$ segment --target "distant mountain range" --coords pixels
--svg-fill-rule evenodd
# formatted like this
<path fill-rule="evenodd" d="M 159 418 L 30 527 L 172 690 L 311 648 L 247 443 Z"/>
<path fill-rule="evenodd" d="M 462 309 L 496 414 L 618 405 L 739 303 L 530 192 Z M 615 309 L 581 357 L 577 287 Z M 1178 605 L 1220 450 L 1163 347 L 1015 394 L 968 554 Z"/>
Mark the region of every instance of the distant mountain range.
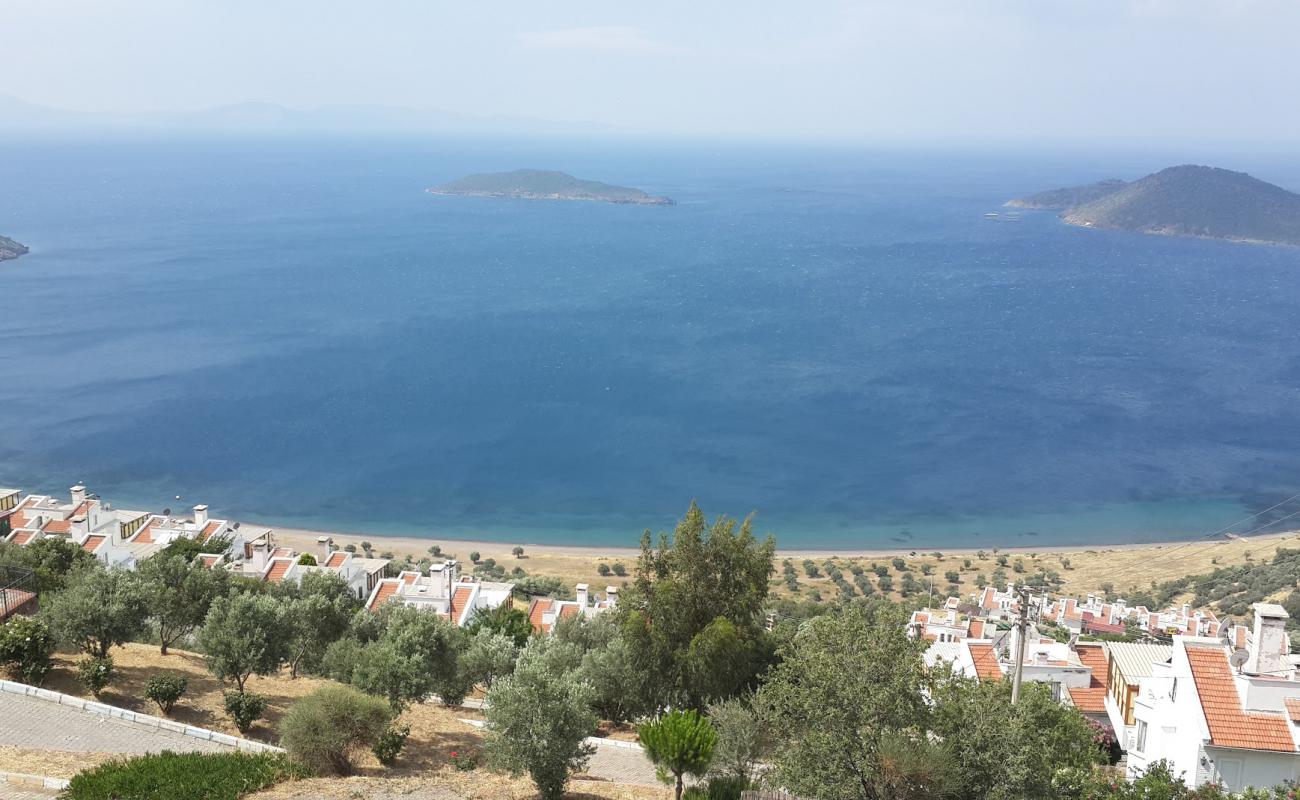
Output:
<path fill-rule="evenodd" d="M 674 205 L 672 198 L 652 196 L 642 190 L 581 179 L 560 171 L 523 169 L 508 172 L 471 175 L 427 190 L 435 194 L 510 198 L 536 200 L 576 200 L 599 201 L 621 204 L 654 205 Z"/>
<path fill-rule="evenodd" d="M 151 112 L 84 112 L 63 110 L 30 103 L 12 96 L 0 94 L 0 132 L 28 132 L 54 130 L 142 129 L 266 133 L 404 133 L 519 134 L 524 135 L 589 133 L 614 130 L 598 123 L 558 121 L 521 117 L 467 115 L 438 110 L 421 110 L 398 107 L 341 105 L 307 109 L 298 109 L 271 103 L 243 103 L 193 111 Z"/>
<path fill-rule="evenodd" d="M 2 261 L 16 258 L 29 252 L 27 247 L 11 239 L 4 236 L 0 236 L 0 261 Z"/>
<path fill-rule="evenodd" d="M 1010 207 L 1058 209 L 1063 220 L 1069 224 L 1155 234 L 1223 239 L 1244 242 L 1300 245 L 1300 195 L 1240 172 L 1205 166 L 1186 165 L 1167 168 L 1130 183 L 1115 179 L 1088 185 L 1047 191 L 1006 203 Z"/>

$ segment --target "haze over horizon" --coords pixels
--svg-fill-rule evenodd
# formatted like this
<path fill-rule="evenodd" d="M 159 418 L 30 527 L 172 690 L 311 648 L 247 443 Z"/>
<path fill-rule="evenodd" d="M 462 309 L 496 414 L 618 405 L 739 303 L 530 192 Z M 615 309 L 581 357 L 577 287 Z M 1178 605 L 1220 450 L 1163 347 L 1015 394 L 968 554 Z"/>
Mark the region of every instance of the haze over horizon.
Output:
<path fill-rule="evenodd" d="M 560 123 L 558 130 L 582 129 L 655 135 L 868 142 L 1094 144 L 1281 143 L 1300 135 L 1300 107 L 1257 99 L 1287 96 L 1300 79 L 1300 60 L 1285 57 L 1300 26 L 1300 5 L 1281 0 L 1068 2 L 821 2 L 810 5 L 668 2 L 651 7 L 617 6 L 587 1 L 545 6 L 516 2 L 494 8 L 397 0 L 382 9 L 345 2 L 326 9 L 297 0 L 274 4 L 147 0 L 107 5 L 86 0 L 19 0 L 1 5 L 0 92 L 39 106 L 131 118 L 261 102 L 303 110 L 356 108 L 447 112 L 445 117 L 527 119 Z"/>

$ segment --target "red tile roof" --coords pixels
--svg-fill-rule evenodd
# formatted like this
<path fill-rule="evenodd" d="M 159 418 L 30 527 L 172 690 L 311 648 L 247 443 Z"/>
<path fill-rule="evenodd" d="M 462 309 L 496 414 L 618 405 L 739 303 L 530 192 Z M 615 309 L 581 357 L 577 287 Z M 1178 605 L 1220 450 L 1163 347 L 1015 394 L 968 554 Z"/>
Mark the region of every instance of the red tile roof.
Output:
<path fill-rule="evenodd" d="M 52 520 L 44 526 L 42 530 L 49 534 L 62 535 L 69 534 L 71 527 L 71 523 L 67 520 Z"/>
<path fill-rule="evenodd" d="M 418 574 L 411 572 L 405 572 L 400 577 L 403 582 L 408 585 L 414 584 L 417 580 L 419 576 Z"/>
<path fill-rule="evenodd" d="M 1288 712 L 1289 719 L 1293 722 L 1300 723 L 1300 698 L 1286 698 L 1284 702 Z"/>
<path fill-rule="evenodd" d="M 1105 649 L 1102 645 L 1088 644 L 1080 644 L 1075 648 L 1080 661 L 1092 671 L 1089 687 L 1073 688 L 1068 689 L 1073 704 L 1083 713 L 1105 713 L 1105 702 L 1108 686 L 1108 665 Z"/>
<path fill-rule="evenodd" d="M 395 579 L 387 579 L 380 582 L 374 595 L 368 607 L 370 611 L 374 611 L 382 605 L 390 600 L 397 592 L 399 581 Z"/>
<path fill-rule="evenodd" d="M 151 519 L 148 523 L 139 530 L 132 541 L 136 543 L 153 543 L 152 530 L 157 523 L 157 519 Z"/>
<path fill-rule="evenodd" d="M 93 535 L 92 536 L 88 536 L 82 544 L 82 549 L 91 553 L 95 552 L 104 541 L 106 537 Z"/>
<path fill-rule="evenodd" d="M 336 569 L 342 566 L 347 557 L 347 553 L 344 551 L 336 551 L 331 553 L 326 561 L 325 566 L 331 568 Z"/>
<path fill-rule="evenodd" d="M 1216 746 L 1282 752 L 1296 752 L 1296 745 L 1291 736 L 1287 719 L 1281 713 L 1249 712 L 1243 710 L 1232 672 L 1223 647 L 1188 644 L 1186 651 L 1200 703 L 1211 735 L 1211 744 Z"/>
<path fill-rule="evenodd" d="M 291 557 L 294 553 L 293 549 L 286 547 L 277 547 L 271 554 L 272 558 L 285 557 Z"/>
<path fill-rule="evenodd" d="M 1003 677 L 991 643 L 983 643 L 967 643 L 969 648 L 979 680 L 984 681 L 1000 681 Z"/>
<path fill-rule="evenodd" d="M 205 542 L 221 528 L 221 521 L 210 521 L 200 532 L 197 538 L 200 543 Z"/>
<path fill-rule="evenodd" d="M 469 600 L 472 593 L 472 586 L 463 586 L 456 589 L 450 602 L 449 615 L 452 621 L 458 623 L 460 616 Z"/>
<path fill-rule="evenodd" d="M 35 532 L 29 531 L 25 531 L 14 534 L 13 541 L 19 545 L 25 545 L 35 536 Z"/>
<path fill-rule="evenodd" d="M 282 581 L 286 573 L 294 563 L 292 559 L 281 559 L 277 558 L 272 560 L 271 565 L 265 579 L 270 582 L 274 582 L 278 583 Z"/>
<path fill-rule="evenodd" d="M 970 621 L 968 634 L 970 638 L 979 639 L 984 638 L 985 628 L 985 621 L 980 619 L 974 619 Z"/>
<path fill-rule="evenodd" d="M 551 598 L 534 598 L 530 604 L 529 611 L 529 620 L 534 630 L 545 633 L 549 631 L 549 626 L 543 622 L 543 617 L 545 613 L 549 612 L 554 602 Z"/>
<path fill-rule="evenodd" d="M 217 564 L 221 558 L 221 556 L 217 554 L 201 554 L 200 559 L 204 566 L 210 568 Z"/>

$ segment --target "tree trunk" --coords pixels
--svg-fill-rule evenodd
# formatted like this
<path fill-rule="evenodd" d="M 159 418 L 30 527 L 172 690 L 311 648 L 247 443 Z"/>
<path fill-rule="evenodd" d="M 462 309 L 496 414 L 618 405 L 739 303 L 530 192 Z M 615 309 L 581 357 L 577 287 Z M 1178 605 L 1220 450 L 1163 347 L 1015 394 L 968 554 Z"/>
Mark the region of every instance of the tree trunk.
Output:
<path fill-rule="evenodd" d="M 683 778 L 681 774 L 676 775 L 675 794 L 675 800 L 681 800 L 683 792 Z"/>

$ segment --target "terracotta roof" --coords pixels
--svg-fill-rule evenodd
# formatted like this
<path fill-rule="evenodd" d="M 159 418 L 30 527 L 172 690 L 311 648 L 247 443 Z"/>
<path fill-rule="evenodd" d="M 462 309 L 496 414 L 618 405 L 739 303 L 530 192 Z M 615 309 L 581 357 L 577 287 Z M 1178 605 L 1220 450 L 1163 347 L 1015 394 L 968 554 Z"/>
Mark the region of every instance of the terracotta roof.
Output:
<path fill-rule="evenodd" d="M 982 681 L 1000 681 L 1003 677 L 991 643 L 983 642 L 981 643 L 968 643 L 968 647 L 972 657 L 978 678 Z"/>
<path fill-rule="evenodd" d="M 199 557 L 204 566 L 210 568 L 220 561 L 221 556 L 217 554 L 201 554 Z"/>
<path fill-rule="evenodd" d="M 578 614 L 579 608 L 577 604 L 566 604 L 562 606 L 559 616 L 560 619 L 567 619 L 575 616 Z"/>
<path fill-rule="evenodd" d="M 132 541 L 136 543 L 151 543 L 154 541 L 152 535 L 152 529 L 157 523 L 157 519 L 151 519 L 148 523 L 139 530 Z"/>
<path fill-rule="evenodd" d="M 529 609 L 529 620 L 534 630 L 545 633 L 549 631 L 549 626 L 542 621 L 545 613 L 549 612 L 554 602 L 551 598 L 536 598 L 531 601 Z"/>
<path fill-rule="evenodd" d="M 43 531 L 50 534 L 56 534 L 60 535 L 70 533 L 71 525 L 68 520 L 52 520 L 44 526 Z"/>
<path fill-rule="evenodd" d="M 13 539 L 14 542 L 19 545 L 25 545 L 35 536 L 35 532 L 31 531 L 25 531 L 14 534 Z"/>
<path fill-rule="evenodd" d="M 272 560 L 271 565 L 265 579 L 270 582 L 280 583 L 287 572 L 294 563 L 292 559 L 277 558 Z"/>
<path fill-rule="evenodd" d="M 452 621 L 458 623 L 460 616 L 469 600 L 472 593 L 472 586 L 461 586 L 456 589 L 450 602 L 449 615 Z"/>
<path fill-rule="evenodd" d="M 985 621 L 981 619 L 972 619 L 969 624 L 969 629 L 968 634 L 970 638 L 979 639 L 984 638 L 985 628 Z"/>
<path fill-rule="evenodd" d="M 410 572 L 404 572 L 400 577 L 403 582 L 408 585 L 414 584 L 420 576 L 416 573 Z"/>
<path fill-rule="evenodd" d="M 93 535 L 87 537 L 85 541 L 82 544 L 82 549 L 91 553 L 95 552 L 104 541 L 106 537 L 102 536 Z"/>
<path fill-rule="evenodd" d="M 295 553 L 292 549 L 287 547 L 277 547 L 271 554 L 271 558 L 290 557 Z"/>
<path fill-rule="evenodd" d="M 197 538 L 200 543 L 204 542 L 213 535 L 221 528 L 221 521 L 211 521 L 202 529 Z"/>
<path fill-rule="evenodd" d="M 1075 648 L 1080 662 L 1091 669 L 1091 679 L 1088 687 L 1070 688 L 1069 692 L 1072 703 L 1083 713 L 1104 713 L 1108 684 L 1108 664 L 1104 646 L 1079 644 Z"/>
<path fill-rule="evenodd" d="M 340 568 L 343 564 L 347 557 L 347 553 L 344 551 L 335 551 L 329 555 L 324 566 L 335 569 Z"/>
<path fill-rule="evenodd" d="M 395 579 L 387 579 L 380 582 L 372 599 L 368 606 L 369 610 L 373 611 L 391 599 L 397 591 L 400 582 Z"/>
<path fill-rule="evenodd" d="M 1212 745 L 1225 747 L 1282 752 L 1296 752 L 1296 746 L 1289 729 L 1288 721 L 1281 713 L 1248 712 L 1243 710 L 1232 672 L 1224 649 L 1218 646 L 1186 645 L 1186 652 L 1201 705 L 1210 732 Z"/>
<path fill-rule="evenodd" d="M 1300 698 L 1285 698 L 1285 704 L 1289 718 L 1293 722 L 1300 723 Z"/>

